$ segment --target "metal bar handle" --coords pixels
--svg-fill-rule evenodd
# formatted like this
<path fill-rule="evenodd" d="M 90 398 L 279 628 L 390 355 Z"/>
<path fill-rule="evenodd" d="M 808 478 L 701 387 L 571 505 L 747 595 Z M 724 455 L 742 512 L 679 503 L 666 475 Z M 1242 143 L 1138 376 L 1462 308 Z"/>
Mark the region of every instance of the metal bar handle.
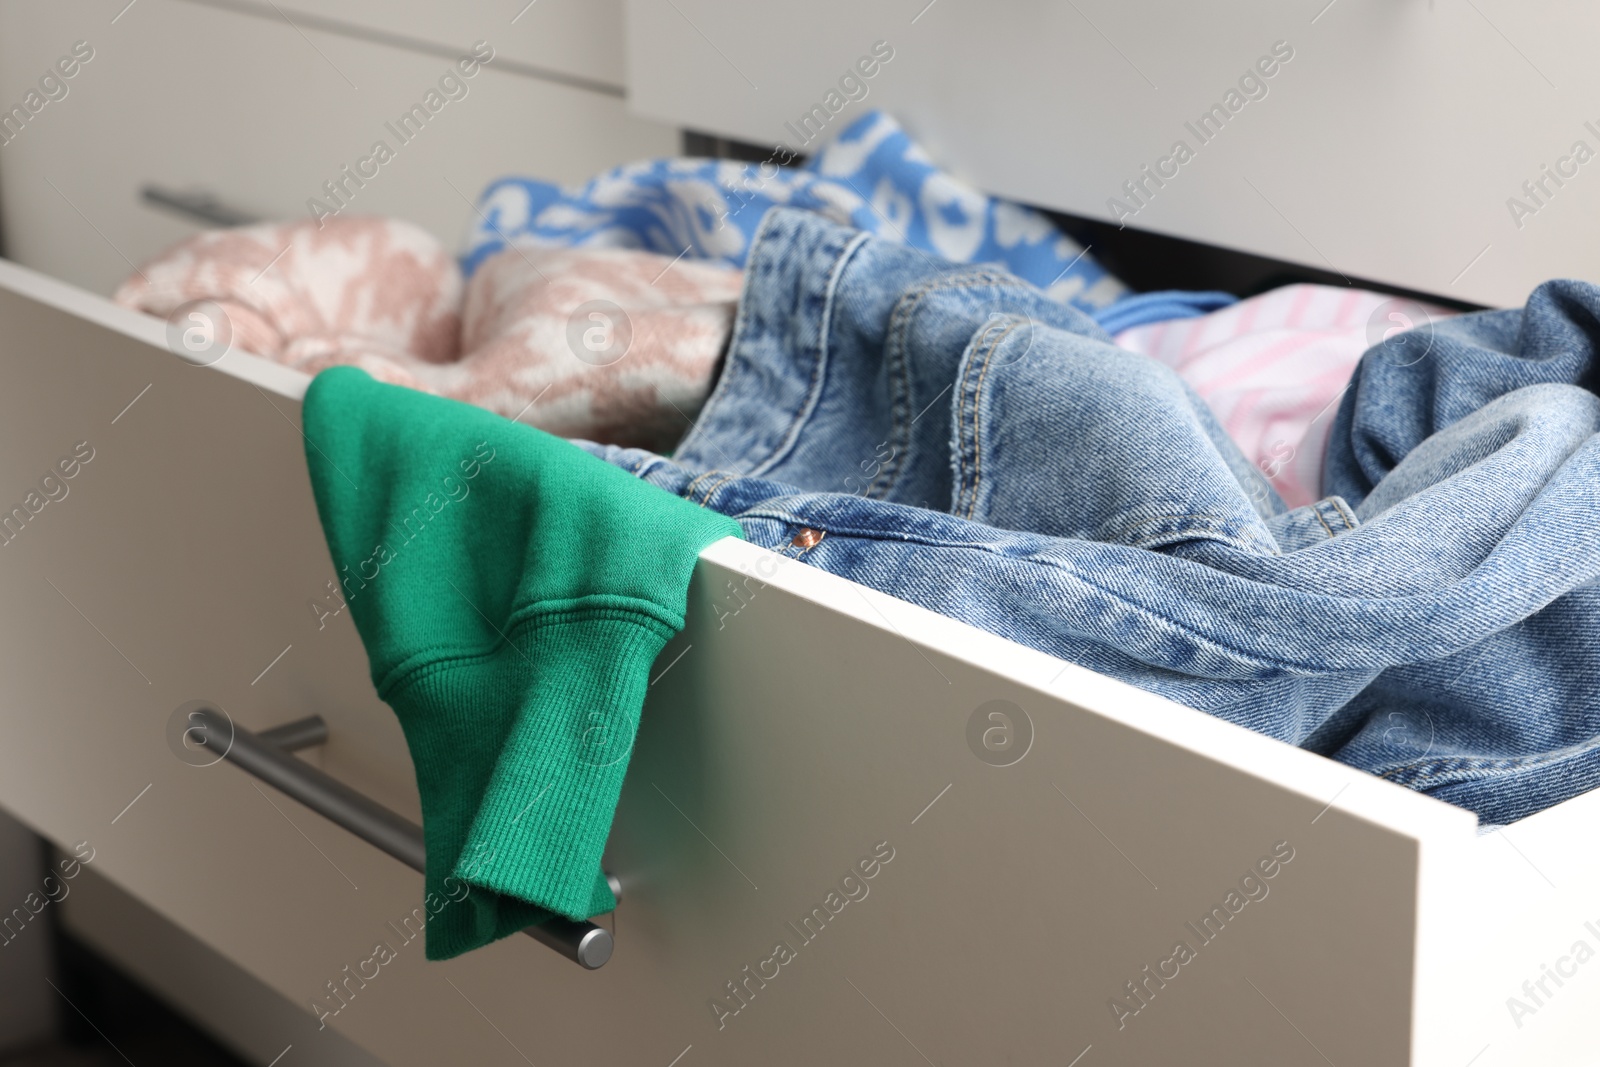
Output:
<path fill-rule="evenodd" d="M 212 708 L 194 712 L 192 730 L 202 734 L 205 745 L 229 761 L 351 833 L 421 873 L 426 868 L 423 832 L 420 827 L 290 753 L 325 742 L 329 732 L 321 716 L 312 716 L 254 734 Z M 603 966 L 613 953 L 614 941 L 611 932 L 592 923 L 553 916 L 546 923 L 525 928 L 523 932 L 590 970 Z"/>
<path fill-rule="evenodd" d="M 180 215 L 209 227 L 231 227 L 255 224 L 263 220 L 255 213 L 229 205 L 208 192 L 197 190 L 176 191 L 154 184 L 146 184 L 140 188 L 141 200 L 145 203 Z"/>

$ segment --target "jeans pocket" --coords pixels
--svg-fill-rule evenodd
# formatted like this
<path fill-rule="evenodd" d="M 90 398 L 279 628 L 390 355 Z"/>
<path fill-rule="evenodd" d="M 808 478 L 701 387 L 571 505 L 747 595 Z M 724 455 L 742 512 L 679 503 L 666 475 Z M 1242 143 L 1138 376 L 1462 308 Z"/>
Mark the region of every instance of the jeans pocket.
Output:
<path fill-rule="evenodd" d="M 1278 546 L 1179 378 L 1165 366 L 1092 337 L 1055 329 L 1025 318 L 1000 316 L 975 331 L 965 351 L 956 380 L 951 448 L 954 479 L 953 513 L 989 526 L 1154 549 L 1197 540 L 1219 541 L 1246 551 L 1277 554 Z"/>

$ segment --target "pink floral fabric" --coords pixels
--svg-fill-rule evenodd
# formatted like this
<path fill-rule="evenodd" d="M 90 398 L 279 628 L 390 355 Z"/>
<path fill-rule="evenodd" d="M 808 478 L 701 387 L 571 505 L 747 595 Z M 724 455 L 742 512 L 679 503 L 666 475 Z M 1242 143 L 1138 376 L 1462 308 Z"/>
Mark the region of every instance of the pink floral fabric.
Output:
<path fill-rule="evenodd" d="M 398 219 L 352 217 L 211 231 L 186 240 L 147 263 L 115 293 L 117 303 L 165 318 L 193 300 L 211 300 L 226 314 L 234 346 L 312 374 L 336 364 L 357 365 L 381 380 L 470 402 L 560 435 L 665 450 L 683 435 L 706 398 L 732 326 L 743 273 L 734 268 L 625 249 L 509 249 L 489 260 L 465 284 L 455 260 L 429 233 Z"/>
<path fill-rule="evenodd" d="M 521 249 L 512 247 L 488 259 L 467 283 L 462 324 L 463 369 L 468 373 L 448 393 L 515 418 L 518 408 L 532 403 L 527 421 L 559 435 L 668 451 L 689 428 L 708 395 L 730 335 L 744 273 L 737 268 L 626 249 Z"/>

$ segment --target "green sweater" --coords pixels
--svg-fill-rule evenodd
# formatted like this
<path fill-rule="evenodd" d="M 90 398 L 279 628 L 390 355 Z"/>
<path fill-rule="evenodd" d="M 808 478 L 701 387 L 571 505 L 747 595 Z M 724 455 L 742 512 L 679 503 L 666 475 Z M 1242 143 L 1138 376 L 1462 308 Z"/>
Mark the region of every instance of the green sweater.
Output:
<path fill-rule="evenodd" d="M 645 483 L 560 439 L 466 404 L 378 382 L 356 368 L 327 369 L 310 384 L 302 410 L 308 468 L 324 532 L 379 694 L 396 712 L 413 758 L 424 816 L 428 958 L 447 959 L 557 914 L 578 920 L 616 906 L 600 866 L 655 657 L 683 624 L 688 584 L 700 549 L 725 536 L 740 536 L 738 523 Z"/>

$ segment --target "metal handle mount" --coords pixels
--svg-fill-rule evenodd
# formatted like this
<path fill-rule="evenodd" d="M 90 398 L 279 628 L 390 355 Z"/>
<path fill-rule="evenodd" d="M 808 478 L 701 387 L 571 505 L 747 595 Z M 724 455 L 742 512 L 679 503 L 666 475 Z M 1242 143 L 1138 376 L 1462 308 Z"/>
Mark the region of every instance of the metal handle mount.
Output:
<path fill-rule="evenodd" d="M 244 729 L 211 708 L 194 713 L 191 730 L 204 733 L 203 742 L 235 765 L 417 871 L 425 871 L 425 852 L 422 828 L 290 753 L 326 742 L 329 733 L 321 716 L 312 716 L 257 733 Z M 590 970 L 606 964 L 615 946 L 611 932 L 592 923 L 556 917 L 522 931 Z M 610 878 L 613 890 L 619 888 L 615 878 Z"/>

